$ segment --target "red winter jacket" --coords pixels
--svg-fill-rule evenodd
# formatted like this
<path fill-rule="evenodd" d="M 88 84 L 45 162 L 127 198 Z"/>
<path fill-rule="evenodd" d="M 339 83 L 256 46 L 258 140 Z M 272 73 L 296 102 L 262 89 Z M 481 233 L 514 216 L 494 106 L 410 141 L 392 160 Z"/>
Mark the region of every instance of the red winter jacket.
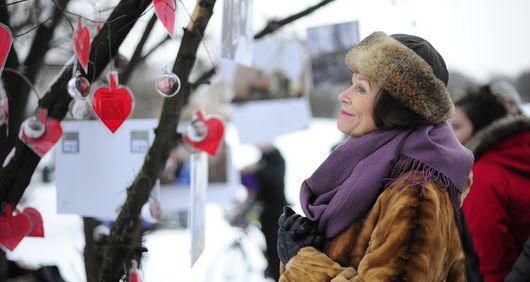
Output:
<path fill-rule="evenodd" d="M 499 121 L 476 134 L 467 145 L 474 153 L 476 159 L 473 168 L 473 183 L 470 191 L 463 204 L 463 211 L 473 239 L 473 244 L 479 257 L 479 267 L 485 282 L 502 281 L 511 269 L 513 264 L 521 252 L 530 235 L 530 119 L 522 117 L 511 117 Z"/>

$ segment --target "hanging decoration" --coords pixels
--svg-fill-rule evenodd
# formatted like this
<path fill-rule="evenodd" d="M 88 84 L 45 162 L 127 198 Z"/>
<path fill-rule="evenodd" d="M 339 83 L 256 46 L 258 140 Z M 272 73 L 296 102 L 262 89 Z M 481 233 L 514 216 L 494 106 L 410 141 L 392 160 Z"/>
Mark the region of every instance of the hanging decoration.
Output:
<path fill-rule="evenodd" d="M 155 9 L 155 12 L 158 18 L 161 22 L 165 28 L 168 34 L 172 37 L 174 37 L 175 24 L 176 12 L 176 0 L 153 0 L 153 4 Z"/>
<path fill-rule="evenodd" d="M 10 29 L 5 25 L 1 23 L 0 24 L 0 76 L 1 76 L 4 66 L 6 60 L 8 56 L 13 40 L 13 38 Z"/>
<path fill-rule="evenodd" d="M 82 76 L 81 72 L 76 70 L 77 64 L 74 64 L 74 75 L 69 81 L 67 85 L 67 90 L 69 95 L 73 98 L 69 105 L 69 112 L 73 119 L 83 119 L 87 117 L 90 113 L 90 102 L 85 99 L 90 93 L 90 81 L 86 77 Z"/>
<path fill-rule="evenodd" d="M 82 20 L 79 16 L 77 29 L 78 30 L 74 31 L 73 37 L 74 51 L 83 69 L 86 74 L 88 71 L 88 61 L 90 50 L 90 34 L 88 28 L 82 26 Z"/>
<path fill-rule="evenodd" d="M 176 95 L 179 91 L 181 86 L 181 82 L 179 78 L 176 74 L 173 73 L 168 71 L 165 67 L 162 75 L 156 80 L 155 85 L 157 91 L 161 96 L 168 97 L 172 97 Z"/>
<path fill-rule="evenodd" d="M 196 149 L 206 152 L 211 156 L 215 156 L 220 145 L 224 134 L 224 123 L 220 118 L 212 116 L 212 117 L 205 118 L 203 112 L 199 109 L 194 115 L 190 124 L 187 129 L 187 131 L 184 135 L 184 138 L 187 144 Z"/>
<path fill-rule="evenodd" d="M 109 75 L 109 80 L 110 88 L 106 87 L 100 87 L 94 94 L 92 102 L 93 109 L 96 114 L 109 130 L 113 133 L 118 129 L 129 116 L 131 114 L 133 105 L 133 99 L 131 94 L 127 88 L 118 87 L 118 79 L 116 71 L 112 71 Z"/>
<path fill-rule="evenodd" d="M 59 121 L 55 119 L 47 119 L 47 109 L 39 108 L 36 116 L 30 117 L 23 122 L 19 134 L 19 138 L 31 149 L 37 154 L 42 157 L 49 151 L 60 138 L 62 135 L 62 128 Z"/>
<path fill-rule="evenodd" d="M 0 216 L 0 231 L 0 244 L 12 252 L 16 248 L 25 236 L 38 237 L 44 237 L 44 232 L 42 218 L 40 212 L 33 208 L 26 208 L 21 212 L 18 210 L 13 211 L 10 204 L 5 204 L 4 207 L 5 214 Z"/>
<path fill-rule="evenodd" d="M 67 88 L 69 95 L 73 98 L 83 99 L 87 97 L 90 91 L 90 89 L 91 85 L 89 80 L 80 74 L 82 73 L 78 71 L 76 71 L 73 77 L 68 81 Z"/>
<path fill-rule="evenodd" d="M 131 263 L 131 267 L 129 270 L 129 282 L 142 282 L 142 275 L 139 269 L 138 270 L 138 265 L 136 260 L 132 260 Z"/>

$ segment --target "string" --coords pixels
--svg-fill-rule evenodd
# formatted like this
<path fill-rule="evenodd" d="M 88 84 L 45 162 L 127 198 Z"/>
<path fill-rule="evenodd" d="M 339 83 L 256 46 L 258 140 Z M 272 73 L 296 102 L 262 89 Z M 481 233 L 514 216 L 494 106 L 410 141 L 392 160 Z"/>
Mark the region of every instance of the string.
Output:
<path fill-rule="evenodd" d="M 114 62 L 112 61 L 113 57 L 112 58 L 111 41 L 111 35 L 110 24 L 107 24 L 108 32 L 109 52 L 109 59 L 111 71 L 112 73 L 114 70 Z"/>

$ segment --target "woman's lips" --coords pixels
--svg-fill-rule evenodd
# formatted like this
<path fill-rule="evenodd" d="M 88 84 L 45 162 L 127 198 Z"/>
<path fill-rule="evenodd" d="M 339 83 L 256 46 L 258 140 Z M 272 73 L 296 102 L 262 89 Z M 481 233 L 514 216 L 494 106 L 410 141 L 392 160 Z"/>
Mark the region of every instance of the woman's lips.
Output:
<path fill-rule="evenodd" d="M 343 110 L 341 110 L 339 114 L 340 117 L 349 117 L 353 116 L 353 115 Z"/>

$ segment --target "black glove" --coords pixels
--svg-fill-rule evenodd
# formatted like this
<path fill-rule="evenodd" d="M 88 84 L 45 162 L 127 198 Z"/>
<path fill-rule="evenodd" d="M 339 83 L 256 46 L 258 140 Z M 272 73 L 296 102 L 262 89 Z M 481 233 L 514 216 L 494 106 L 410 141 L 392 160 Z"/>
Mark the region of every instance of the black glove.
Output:
<path fill-rule="evenodd" d="M 317 230 L 317 223 L 309 220 L 307 218 L 297 214 L 289 207 L 284 207 L 283 213 L 280 217 L 278 222 L 279 226 L 278 233 L 278 241 L 277 245 L 279 258 L 285 265 L 294 256 L 296 255 L 301 248 L 308 246 L 312 246 L 319 249 L 323 246 L 324 238 Z"/>

